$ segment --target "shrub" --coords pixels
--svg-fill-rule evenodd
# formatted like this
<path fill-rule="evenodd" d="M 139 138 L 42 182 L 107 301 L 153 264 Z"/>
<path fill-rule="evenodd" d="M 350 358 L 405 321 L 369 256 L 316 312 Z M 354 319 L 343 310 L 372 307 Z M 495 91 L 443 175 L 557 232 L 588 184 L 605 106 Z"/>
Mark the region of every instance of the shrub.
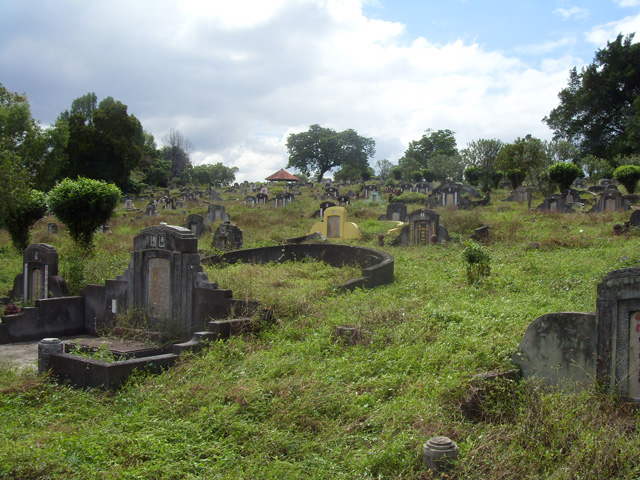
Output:
<path fill-rule="evenodd" d="M 36 190 L 30 190 L 24 197 L 17 199 L 10 205 L 6 205 L 6 212 L 4 220 L 4 224 L 11 238 L 13 246 L 21 253 L 29 244 L 30 232 L 31 227 L 41 218 L 46 214 L 47 208 L 44 193 Z"/>
<path fill-rule="evenodd" d="M 575 164 L 568 162 L 560 162 L 554 164 L 548 168 L 548 176 L 549 180 L 558 186 L 561 192 L 570 188 L 573 182 L 583 174 L 582 170 Z"/>
<path fill-rule="evenodd" d="M 467 280 L 470 285 L 479 282 L 484 277 L 489 276 L 491 270 L 490 263 L 491 258 L 490 254 L 483 249 L 477 242 L 469 241 L 465 243 L 466 247 L 463 252 L 463 257 L 466 263 Z"/>
<path fill-rule="evenodd" d="M 77 180 L 66 179 L 56 185 L 48 195 L 47 200 L 49 207 L 56 217 L 67 226 L 70 236 L 79 247 L 84 250 L 89 250 L 92 245 L 93 235 L 98 227 L 108 221 L 118 202 L 122 192 L 117 186 L 103 181 L 79 177 Z"/>
<path fill-rule="evenodd" d="M 623 185 L 629 194 L 634 194 L 636 189 L 637 184 L 640 179 L 640 167 L 635 165 L 623 165 L 615 169 L 613 176 L 619 182 Z"/>
<path fill-rule="evenodd" d="M 480 183 L 481 169 L 478 167 L 472 166 L 464 169 L 464 177 L 468 183 L 472 185 L 476 186 Z"/>
<path fill-rule="evenodd" d="M 393 202 L 408 204 L 424 204 L 428 197 L 427 195 L 422 193 L 416 192 L 405 192 L 400 195 L 393 198 Z"/>

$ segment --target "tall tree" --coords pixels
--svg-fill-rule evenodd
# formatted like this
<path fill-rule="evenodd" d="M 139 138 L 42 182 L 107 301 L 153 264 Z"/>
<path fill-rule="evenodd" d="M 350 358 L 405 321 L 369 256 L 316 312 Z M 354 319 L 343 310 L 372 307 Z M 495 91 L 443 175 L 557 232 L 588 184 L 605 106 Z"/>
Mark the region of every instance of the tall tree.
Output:
<path fill-rule="evenodd" d="M 496 170 L 495 166 L 498 155 L 503 145 L 503 141 L 496 139 L 479 139 L 468 143 L 467 147 L 460 152 L 463 159 L 463 163 L 468 167 L 477 167 L 478 178 L 484 191 L 490 191 L 492 185 Z"/>
<path fill-rule="evenodd" d="M 171 178 L 180 177 L 181 175 L 191 164 L 189 155 L 193 149 L 191 142 L 176 129 L 171 129 L 169 133 L 163 139 L 165 145 L 162 151 L 164 158 L 170 161 L 172 166 L 171 171 Z"/>
<path fill-rule="evenodd" d="M 463 168 L 460 164 L 460 159 L 456 144 L 455 135 L 453 131 L 447 129 L 434 131 L 428 128 L 420 140 L 411 141 L 403 156 L 399 161 L 399 165 L 402 169 L 404 178 L 410 178 L 413 172 L 429 169 L 435 172 L 438 179 L 443 180 L 448 177 L 452 178 L 460 176 L 461 178 Z"/>
<path fill-rule="evenodd" d="M 593 63 L 578 72 L 576 68 L 571 69 L 568 86 L 559 93 L 560 104 L 544 120 L 555 133 L 555 138 L 567 140 L 577 146 L 581 156 L 592 155 L 609 160 L 619 154 L 640 153 L 640 44 L 633 43 L 633 33 L 625 37 L 621 34 L 612 42 L 608 42 L 606 47 L 597 51 Z"/>
<path fill-rule="evenodd" d="M 73 109 L 68 118 L 69 138 L 66 149 L 68 162 L 64 175 L 74 178 L 79 176 L 115 183 L 120 189 L 127 190 L 129 186 L 129 175 L 138 165 L 142 157 L 144 142 L 142 126 L 136 117 L 127 113 L 127 106 L 107 96 L 95 109 Z"/>
<path fill-rule="evenodd" d="M 289 157 L 287 168 L 295 168 L 301 172 L 307 174 L 314 173 L 320 182 L 325 173 L 336 167 L 347 167 L 364 172 L 368 171 L 369 166 L 368 161 L 375 153 L 375 143 L 373 139 L 360 136 L 355 130 L 351 129 L 340 132 L 314 124 L 310 126 L 308 131 L 289 135 L 287 142 Z"/>
<path fill-rule="evenodd" d="M 381 159 L 376 162 L 376 166 L 377 174 L 378 178 L 383 182 L 384 182 L 391 177 L 391 171 L 394 166 L 392 162 L 387 159 Z"/>

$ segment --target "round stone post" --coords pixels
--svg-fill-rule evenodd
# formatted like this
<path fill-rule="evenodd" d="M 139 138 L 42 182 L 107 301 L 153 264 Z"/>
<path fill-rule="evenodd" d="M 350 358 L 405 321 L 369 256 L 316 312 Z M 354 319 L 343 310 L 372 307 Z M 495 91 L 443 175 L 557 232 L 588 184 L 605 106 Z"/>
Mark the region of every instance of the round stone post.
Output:
<path fill-rule="evenodd" d="M 441 472 L 447 469 L 458 458 L 458 448 L 457 444 L 447 437 L 441 436 L 430 438 L 423 446 L 423 462 L 429 469 L 437 472 Z"/>
<path fill-rule="evenodd" d="M 50 355 L 53 354 L 63 353 L 64 345 L 60 339 L 56 338 L 44 338 L 38 344 L 38 373 L 41 374 L 46 373 L 50 368 Z"/>

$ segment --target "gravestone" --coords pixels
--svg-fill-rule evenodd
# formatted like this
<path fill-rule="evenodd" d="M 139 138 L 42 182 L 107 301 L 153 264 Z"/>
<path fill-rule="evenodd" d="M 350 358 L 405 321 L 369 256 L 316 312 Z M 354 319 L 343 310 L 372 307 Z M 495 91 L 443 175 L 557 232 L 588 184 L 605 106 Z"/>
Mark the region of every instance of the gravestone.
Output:
<path fill-rule="evenodd" d="M 636 227 L 640 227 L 640 210 L 634 210 L 631 215 L 629 222 L 630 226 Z"/>
<path fill-rule="evenodd" d="M 343 207 L 335 206 L 331 206 L 324 211 L 323 221 L 318 223 L 314 224 L 309 234 L 318 233 L 322 234 L 327 238 L 338 238 L 342 239 L 355 238 L 360 238 L 361 234 L 356 224 L 352 222 L 347 222 L 347 210 Z"/>
<path fill-rule="evenodd" d="M 225 212 L 225 208 L 223 205 L 215 204 L 211 204 L 208 208 L 207 214 L 205 218 L 205 222 L 209 224 L 213 223 L 230 221 L 230 215 Z"/>
<path fill-rule="evenodd" d="M 374 185 L 366 185 L 364 188 L 363 193 L 364 191 L 364 199 L 369 199 L 372 193 L 372 192 L 377 191 L 378 187 L 377 187 Z"/>
<path fill-rule="evenodd" d="M 428 194 L 431 189 L 431 185 L 427 182 L 420 182 L 416 184 L 415 188 L 418 193 Z"/>
<path fill-rule="evenodd" d="M 597 287 L 596 307 L 598 318 L 596 334 L 597 341 L 596 362 L 596 377 L 612 391 L 635 403 L 640 403 L 640 268 L 629 268 L 609 272 Z"/>
<path fill-rule="evenodd" d="M 268 194 L 263 192 L 265 189 L 263 186 L 262 192 L 256 195 L 257 204 L 265 204 L 267 203 L 269 198 Z M 268 189 L 265 190 L 269 191 L 268 190 Z"/>
<path fill-rule="evenodd" d="M 57 234 L 58 232 L 58 227 L 57 223 L 48 223 L 47 228 L 47 233 L 50 234 Z"/>
<path fill-rule="evenodd" d="M 329 187 L 325 189 L 325 194 L 329 196 L 329 197 L 336 198 L 339 196 L 339 189 L 334 187 Z"/>
<path fill-rule="evenodd" d="M 413 186 L 412 184 L 404 183 L 400 185 L 400 189 L 402 193 L 408 192 L 412 192 L 414 187 Z"/>
<path fill-rule="evenodd" d="M 244 199 L 243 204 L 246 206 L 252 206 L 256 205 L 257 201 L 255 196 L 246 196 Z"/>
<path fill-rule="evenodd" d="M 225 222 L 220 225 L 214 234 L 212 245 L 214 247 L 224 251 L 229 250 L 237 250 L 242 248 L 243 242 L 243 231 L 229 222 Z"/>
<path fill-rule="evenodd" d="M 381 221 L 387 220 L 388 221 L 392 221 L 407 222 L 407 208 L 406 204 L 395 202 L 397 203 L 392 203 L 387 206 L 387 211 L 386 215 L 380 216 L 378 220 Z"/>
<path fill-rule="evenodd" d="M 374 202 L 378 203 L 382 202 L 382 198 L 380 192 L 376 190 L 376 191 L 371 192 L 370 196 L 369 198 L 370 202 Z"/>
<path fill-rule="evenodd" d="M 337 202 L 339 206 L 345 207 L 349 206 L 350 198 L 348 195 L 341 195 L 337 197 Z"/>
<path fill-rule="evenodd" d="M 202 215 L 196 214 L 192 214 L 187 217 L 186 226 L 198 239 L 207 231 L 208 228 L 210 233 L 210 228 L 205 224 Z"/>
<path fill-rule="evenodd" d="M 324 213 L 327 208 L 332 207 L 337 205 L 333 202 L 329 201 L 324 201 L 320 203 L 319 216 L 320 218 L 324 218 Z"/>
<path fill-rule="evenodd" d="M 16 276 L 11 294 L 11 297 L 15 299 L 22 299 L 24 303 L 32 302 L 36 300 L 54 297 L 59 297 L 68 296 L 68 289 L 65 280 L 58 276 L 58 254 L 52 245 L 40 243 L 30 245 L 23 251 L 23 273 Z"/>
<path fill-rule="evenodd" d="M 125 198 L 125 209 L 135 209 L 135 206 L 132 200 L 127 198 L 126 200 Z"/>
<path fill-rule="evenodd" d="M 590 213 L 595 213 L 612 212 L 621 211 L 624 209 L 622 193 L 615 189 L 605 189 L 600 195 L 596 204 L 590 209 Z"/>
<path fill-rule="evenodd" d="M 442 242 L 449 241 L 449 236 L 447 230 L 439 224 L 439 214 L 431 209 L 421 208 L 410 213 L 407 217 L 408 224 L 402 228 L 400 235 L 399 243 L 404 246 L 413 245 L 421 245 L 426 246 L 433 243 L 434 238 L 436 242 Z"/>
<path fill-rule="evenodd" d="M 461 187 L 455 184 L 452 184 L 441 187 L 440 192 L 440 200 L 439 204 L 444 207 L 459 207 L 461 200 Z"/>
<path fill-rule="evenodd" d="M 155 216 L 159 215 L 156 209 L 156 205 L 152 203 L 148 205 L 147 206 L 145 210 L 145 215 L 148 216 Z"/>
<path fill-rule="evenodd" d="M 572 208 L 566 204 L 564 200 L 565 196 L 562 194 L 552 194 L 546 196 L 542 204 L 538 206 L 538 210 L 553 213 L 567 213 L 572 211 Z"/>

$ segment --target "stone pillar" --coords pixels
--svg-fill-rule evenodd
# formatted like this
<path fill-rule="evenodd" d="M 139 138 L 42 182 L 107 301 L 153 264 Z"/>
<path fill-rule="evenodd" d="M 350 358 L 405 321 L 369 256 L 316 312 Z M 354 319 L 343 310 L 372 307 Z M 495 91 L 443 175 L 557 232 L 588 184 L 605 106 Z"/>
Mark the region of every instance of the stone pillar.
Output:
<path fill-rule="evenodd" d="M 447 437 L 441 436 L 430 438 L 423 446 L 423 463 L 431 470 L 437 472 L 441 472 L 447 469 L 458 457 L 458 445 Z"/>
<path fill-rule="evenodd" d="M 60 339 L 56 338 L 44 338 L 38 344 L 38 373 L 41 374 L 46 373 L 50 368 L 50 355 L 54 354 L 63 353 L 64 345 Z"/>

